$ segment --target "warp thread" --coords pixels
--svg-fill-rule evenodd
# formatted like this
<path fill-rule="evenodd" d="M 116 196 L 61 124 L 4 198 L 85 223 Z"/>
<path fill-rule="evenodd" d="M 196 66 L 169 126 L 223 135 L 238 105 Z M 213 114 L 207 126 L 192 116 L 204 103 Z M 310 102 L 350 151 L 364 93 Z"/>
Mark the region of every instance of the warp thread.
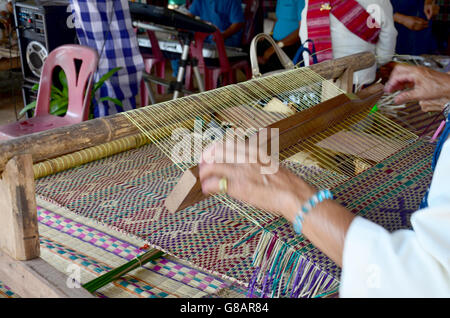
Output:
<path fill-rule="evenodd" d="M 338 288 L 339 284 L 338 280 L 330 275 L 325 271 L 316 266 L 313 261 L 309 260 L 303 255 L 277 237 L 277 235 L 265 229 L 262 234 L 253 258 L 253 265 L 256 269 L 253 274 L 248 287 L 249 290 L 248 294 L 251 298 L 257 289 L 261 291 L 261 297 L 289 297 L 293 298 L 306 297 L 315 297 L 318 295 L 327 293 Z"/>

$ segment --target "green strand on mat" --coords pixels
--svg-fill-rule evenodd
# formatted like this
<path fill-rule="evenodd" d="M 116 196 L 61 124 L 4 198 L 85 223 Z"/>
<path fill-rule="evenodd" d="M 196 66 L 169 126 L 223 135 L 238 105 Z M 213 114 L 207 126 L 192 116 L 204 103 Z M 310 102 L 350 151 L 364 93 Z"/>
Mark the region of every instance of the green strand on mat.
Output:
<path fill-rule="evenodd" d="M 372 114 L 378 111 L 379 111 L 379 109 L 378 104 L 374 104 L 376 105 L 371 109 L 370 114 Z"/>
<path fill-rule="evenodd" d="M 339 290 L 339 288 L 335 289 L 331 291 L 320 294 L 312 298 L 323 298 L 323 297 L 331 295 L 338 292 Z"/>
<path fill-rule="evenodd" d="M 165 253 L 155 249 L 149 251 L 121 266 L 117 268 L 112 270 L 105 274 L 81 286 L 92 293 L 126 274 L 135 269 L 147 263 L 152 260 L 160 258 Z"/>
<path fill-rule="evenodd" d="M 300 254 L 297 253 L 297 251 L 294 251 L 291 256 L 291 258 L 288 264 L 287 269 L 289 269 L 292 264 L 292 269 L 290 272 L 289 278 L 288 279 L 285 285 L 283 292 L 285 294 L 292 278 L 296 268 L 298 262 L 300 258 Z M 295 264 L 294 262 L 295 260 Z"/>
<path fill-rule="evenodd" d="M 282 247 L 277 256 L 276 262 L 277 266 L 272 267 L 272 273 L 275 273 L 273 277 L 274 277 L 273 283 L 272 286 L 272 297 L 274 297 L 278 285 L 281 278 L 282 277 L 281 272 L 283 268 L 282 267 L 283 262 L 281 261 L 284 257 L 288 249 L 286 244 L 283 244 Z"/>

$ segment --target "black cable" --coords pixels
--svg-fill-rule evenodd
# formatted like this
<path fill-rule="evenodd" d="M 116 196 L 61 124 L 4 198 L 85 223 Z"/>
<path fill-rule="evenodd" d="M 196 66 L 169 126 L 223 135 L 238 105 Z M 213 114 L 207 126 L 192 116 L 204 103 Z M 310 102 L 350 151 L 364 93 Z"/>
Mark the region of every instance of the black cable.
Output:
<path fill-rule="evenodd" d="M 13 32 L 10 32 L 9 35 L 9 44 L 10 64 L 10 68 L 9 75 L 11 79 L 13 76 L 13 60 L 12 55 L 13 41 Z M 11 85 L 11 98 L 13 101 L 14 105 L 14 109 L 16 120 L 17 122 L 19 119 L 17 107 L 18 101 L 17 94 L 13 94 L 16 92 L 14 92 L 15 88 L 14 85 Z M 14 27 L 13 30 L 16 31 L 17 27 Z"/>

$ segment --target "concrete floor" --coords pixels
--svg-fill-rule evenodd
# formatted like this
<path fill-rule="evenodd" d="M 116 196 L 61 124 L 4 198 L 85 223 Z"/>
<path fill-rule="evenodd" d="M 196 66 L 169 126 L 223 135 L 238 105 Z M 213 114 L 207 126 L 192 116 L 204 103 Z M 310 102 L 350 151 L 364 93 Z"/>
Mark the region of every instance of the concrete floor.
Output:
<path fill-rule="evenodd" d="M 20 90 L 15 92 L 6 92 L 0 93 L 0 125 L 3 125 L 17 121 L 16 113 L 18 114 L 23 107 L 22 96 Z"/>
<path fill-rule="evenodd" d="M 20 89 L 22 80 L 21 77 L 21 72 L 22 71 L 18 70 L 13 72 L 5 71 L 0 71 L 0 125 L 2 125 L 13 122 L 17 120 L 16 113 L 18 114 L 23 107 L 23 103 L 21 89 Z"/>

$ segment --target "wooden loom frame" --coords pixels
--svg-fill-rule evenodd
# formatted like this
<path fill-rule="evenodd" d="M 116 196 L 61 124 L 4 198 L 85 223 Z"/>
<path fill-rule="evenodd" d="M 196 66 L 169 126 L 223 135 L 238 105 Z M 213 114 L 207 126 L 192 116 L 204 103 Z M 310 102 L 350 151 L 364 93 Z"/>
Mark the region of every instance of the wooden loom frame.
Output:
<path fill-rule="evenodd" d="M 32 164 L 92 147 L 125 137 L 141 133 L 124 115 L 117 114 L 111 116 L 95 119 L 78 124 L 55 129 L 0 142 L 0 280 L 10 287 L 22 297 L 92 297 L 94 296 L 82 288 L 68 288 L 66 284 L 67 277 L 40 258 L 40 251 L 34 176 Z M 365 52 L 313 65 L 308 68 L 329 80 L 336 80 L 342 89 L 350 93 L 353 82 L 353 72 L 370 67 L 376 62 L 373 53 Z"/>

